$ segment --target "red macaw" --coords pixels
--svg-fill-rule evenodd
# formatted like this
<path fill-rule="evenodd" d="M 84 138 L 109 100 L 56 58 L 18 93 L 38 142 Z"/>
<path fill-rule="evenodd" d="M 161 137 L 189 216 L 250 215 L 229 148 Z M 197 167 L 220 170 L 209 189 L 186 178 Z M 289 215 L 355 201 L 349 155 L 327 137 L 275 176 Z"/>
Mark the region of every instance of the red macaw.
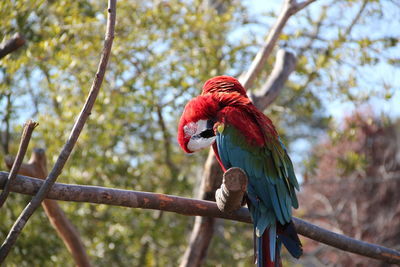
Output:
<path fill-rule="evenodd" d="M 178 129 L 178 141 L 184 152 L 191 153 L 212 145 L 216 156 L 223 170 L 233 167 L 241 167 L 246 173 L 249 180 L 247 191 L 247 203 L 254 224 L 255 240 L 255 250 L 257 266 L 281 266 L 280 251 L 282 242 L 294 258 L 299 258 L 302 253 L 302 246 L 293 224 L 291 208 L 298 208 L 298 204 L 295 189 L 299 190 L 299 186 L 294 172 L 292 163 L 286 151 L 271 120 L 256 108 L 247 96 L 246 91 L 236 78 L 226 76 L 217 76 L 209 80 L 204 84 L 201 95 L 188 102 L 181 117 Z"/>

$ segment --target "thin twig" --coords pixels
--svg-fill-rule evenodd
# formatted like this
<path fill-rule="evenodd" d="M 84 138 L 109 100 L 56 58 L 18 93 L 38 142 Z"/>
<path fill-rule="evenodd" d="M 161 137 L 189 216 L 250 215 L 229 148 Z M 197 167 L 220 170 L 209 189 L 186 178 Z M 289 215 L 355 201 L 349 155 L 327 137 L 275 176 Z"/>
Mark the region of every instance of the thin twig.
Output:
<path fill-rule="evenodd" d="M 19 170 L 22 163 L 28 147 L 31 137 L 33 131 L 38 125 L 38 123 L 31 120 L 30 120 L 25 123 L 23 130 L 19 147 L 16 158 L 14 162 L 10 171 L 9 176 L 6 183 L 3 191 L 2 192 L 0 196 L 0 208 L 3 206 L 8 196 L 10 191 L 10 187 L 16 176 Z"/>
<path fill-rule="evenodd" d="M 215 202 L 187 198 L 170 195 L 110 188 L 94 186 L 74 185 L 55 183 L 51 189 L 47 197 L 51 199 L 66 201 L 83 202 L 147 209 L 160 210 L 178 213 L 183 215 L 213 217 L 243 222 L 248 223 L 252 223 L 250 215 L 247 208 L 242 208 L 232 213 L 225 213 L 220 211 Z M 332 232 L 297 218 L 293 218 L 298 233 L 304 236 L 322 243 L 338 248 L 342 250 L 377 259 L 390 263 L 400 264 L 400 252 L 389 248 L 361 241 L 339 234 Z M 39 179 L 18 175 L 16 180 L 11 187 L 11 191 L 19 193 L 33 195 L 40 189 L 44 181 Z M 8 175 L 6 172 L 0 172 L 0 188 L 3 187 Z"/>
<path fill-rule="evenodd" d="M 40 189 L 23 211 L 11 229 L 6 239 L 0 249 L 0 264 L 4 261 L 13 245 L 16 241 L 19 234 L 22 230 L 26 223 L 39 206 L 61 173 L 64 166 L 69 157 L 74 146 L 90 114 L 100 89 L 103 80 L 111 50 L 114 37 L 114 32 L 116 16 L 116 0 L 109 0 L 108 5 L 107 30 L 106 30 L 104 46 L 101 57 L 99 66 L 92 85 L 87 99 L 72 130 L 70 135 L 49 175 Z"/>
<path fill-rule="evenodd" d="M 170 172 L 171 177 L 176 177 L 178 173 L 178 169 L 176 165 L 174 163 L 171 158 L 171 145 L 170 138 L 171 140 L 170 134 L 167 127 L 165 123 L 163 112 L 161 105 L 157 103 L 155 107 L 158 119 L 158 124 L 161 129 L 163 137 L 163 141 L 165 157 L 165 162 Z"/>
<path fill-rule="evenodd" d="M 368 3 L 368 1 L 366 0 L 364 0 L 358 11 L 356 15 L 353 19 L 351 23 L 347 28 L 344 34 L 344 35 L 346 38 L 349 37 L 350 34 L 353 29 L 353 28 L 357 22 L 360 18 L 366 7 Z"/>
<path fill-rule="evenodd" d="M 0 44 L 0 59 L 13 52 L 25 44 L 25 39 L 22 34 L 18 33 L 15 33 L 12 37 L 12 38 L 5 42 Z"/>

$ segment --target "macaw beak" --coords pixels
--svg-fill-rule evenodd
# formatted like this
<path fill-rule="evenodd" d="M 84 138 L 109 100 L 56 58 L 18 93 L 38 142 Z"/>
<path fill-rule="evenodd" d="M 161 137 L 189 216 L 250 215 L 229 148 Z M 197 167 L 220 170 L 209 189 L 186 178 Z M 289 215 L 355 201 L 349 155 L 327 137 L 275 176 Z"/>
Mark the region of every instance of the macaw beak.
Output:
<path fill-rule="evenodd" d="M 211 145 L 215 142 L 216 137 L 213 128 L 215 121 L 213 120 L 200 120 L 196 122 L 191 122 L 184 126 L 183 129 L 185 134 L 185 138 L 187 141 L 186 145 L 187 149 L 191 152 L 195 152 L 207 147 Z"/>

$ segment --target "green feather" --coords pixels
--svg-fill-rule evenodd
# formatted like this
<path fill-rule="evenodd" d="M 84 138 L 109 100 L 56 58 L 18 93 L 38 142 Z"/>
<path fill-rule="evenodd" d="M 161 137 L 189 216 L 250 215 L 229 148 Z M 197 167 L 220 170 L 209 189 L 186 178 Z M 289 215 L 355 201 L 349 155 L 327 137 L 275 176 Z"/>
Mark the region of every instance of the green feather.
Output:
<path fill-rule="evenodd" d="M 298 184 L 293 169 L 292 163 L 285 150 L 278 139 L 270 141 L 261 147 L 251 145 L 241 133 L 231 125 L 225 124 L 224 129 L 217 137 L 217 144 L 220 156 L 225 165 L 239 167 L 245 170 L 249 179 L 249 186 L 248 195 L 252 202 L 251 209 L 252 217 L 255 222 L 255 226 L 257 234 L 262 234 L 276 219 L 282 224 L 288 223 L 291 219 L 292 214 L 291 207 L 298 208 L 298 202 L 295 193 L 294 188 L 298 188 Z"/>

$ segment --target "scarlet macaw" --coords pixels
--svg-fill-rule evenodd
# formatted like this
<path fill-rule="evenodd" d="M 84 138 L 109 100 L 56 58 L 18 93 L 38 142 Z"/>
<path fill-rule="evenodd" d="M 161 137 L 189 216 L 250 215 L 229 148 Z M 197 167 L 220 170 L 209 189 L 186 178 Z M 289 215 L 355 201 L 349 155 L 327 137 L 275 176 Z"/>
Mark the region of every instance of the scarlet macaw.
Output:
<path fill-rule="evenodd" d="M 236 78 L 226 76 L 217 76 L 209 80 L 204 84 L 201 95 L 188 102 L 181 117 L 178 129 L 178 141 L 184 152 L 191 153 L 212 145 L 217 159 L 224 171 L 232 167 L 242 168 L 247 174 L 249 181 L 247 189 L 247 203 L 254 224 L 255 240 L 255 251 L 257 266 L 281 266 L 280 251 L 282 242 L 294 258 L 299 258 L 302 253 L 302 246 L 298 237 L 292 221 L 291 207 L 298 208 L 298 204 L 295 189 L 299 190 L 299 186 L 294 172 L 292 163 L 286 151 L 271 120 L 256 108 L 247 96 L 246 91 Z"/>

